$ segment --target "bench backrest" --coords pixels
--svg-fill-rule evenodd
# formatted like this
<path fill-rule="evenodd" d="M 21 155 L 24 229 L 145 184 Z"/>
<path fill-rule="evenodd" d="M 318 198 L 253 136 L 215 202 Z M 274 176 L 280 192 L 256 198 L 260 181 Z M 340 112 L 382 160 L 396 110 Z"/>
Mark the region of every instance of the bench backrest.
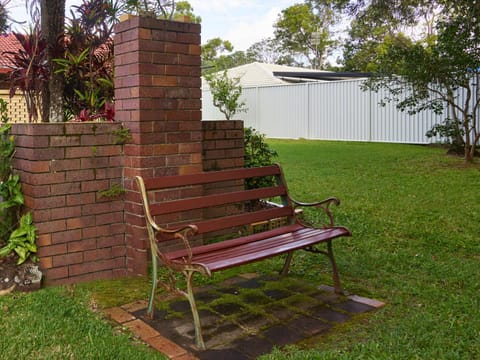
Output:
<path fill-rule="evenodd" d="M 197 225 L 199 234 L 213 233 L 228 229 L 230 233 L 235 229 L 275 219 L 283 219 L 287 222 L 293 221 L 294 212 L 289 199 L 285 182 L 280 166 L 272 164 L 272 166 L 205 172 L 193 174 L 144 179 L 144 183 L 148 195 L 150 213 L 161 227 L 175 227 L 181 224 L 193 223 Z M 255 189 L 245 189 L 244 181 L 247 179 L 265 177 L 273 179 L 268 186 Z M 275 206 L 269 205 L 264 201 L 272 198 L 280 199 L 283 206 Z"/>

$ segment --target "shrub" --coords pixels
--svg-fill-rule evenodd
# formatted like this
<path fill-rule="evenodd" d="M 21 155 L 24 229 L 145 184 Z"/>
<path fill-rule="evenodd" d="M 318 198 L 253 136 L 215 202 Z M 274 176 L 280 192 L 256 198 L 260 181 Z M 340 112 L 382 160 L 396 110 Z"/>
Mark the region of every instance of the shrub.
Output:
<path fill-rule="evenodd" d="M 278 156 L 277 152 L 269 147 L 265 140 L 265 135 L 250 127 L 244 128 L 244 163 L 245 167 L 255 167 L 271 165 L 274 163 L 274 158 Z M 246 180 L 246 187 L 249 189 L 272 185 L 273 179 L 263 178 L 254 178 Z"/>

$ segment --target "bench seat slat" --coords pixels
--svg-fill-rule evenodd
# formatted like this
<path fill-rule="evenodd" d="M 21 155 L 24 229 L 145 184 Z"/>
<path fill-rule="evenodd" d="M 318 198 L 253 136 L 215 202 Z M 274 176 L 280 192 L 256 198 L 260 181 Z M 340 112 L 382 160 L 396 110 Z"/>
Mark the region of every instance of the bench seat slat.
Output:
<path fill-rule="evenodd" d="M 328 240 L 343 236 L 351 236 L 350 231 L 344 227 L 339 226 L 325 229 L 300 228 L 294 231 L 263 238 L 259 240 L 233 246 L 226 244 L 224 248 L 219 248 L 216 250 L 194 255 L 192 262 L 200 264 L 207 267 L 213 272 L 245 264 L 257 261 L 296 250 Z M 170 259 L 182 262 L 181 258 L 174 259 Z M 228 243 L 229 241 L 223 242 Z"/>
<path fill-rule="evenodd" d="M 286 232 L 293 232 L 299 229 L 303 228 L 303 226 L 299 224 L 286 225 L 287 226 L 249 235 L 218 242 L 194 247 L 191 249 L 194 256 L 202 254 L 220 250 L 229 247 L 234 247 L 264 239 L 266 237 L 271 237 L 283 234 Z M 165 254 L 167 258 L 172 259 L 178 259 L 187 256 L 187 251 L 184 249 L 180 249 Z"/>
<path fill-rule="evenodd" d="M 286 194 L 286 187 L 282 185 L 282 186 L 269 187 L 218 194 L 207 195 L 199 197 L 171 201 L 167 201 L 162 203 L 157 203 L 150 206 L 150 211 L 153 216 L 168 214 L 176 212 L 186 211 L 217 206 L 242 202 L 256 199 L 267 198 L 284 195 Z"/>

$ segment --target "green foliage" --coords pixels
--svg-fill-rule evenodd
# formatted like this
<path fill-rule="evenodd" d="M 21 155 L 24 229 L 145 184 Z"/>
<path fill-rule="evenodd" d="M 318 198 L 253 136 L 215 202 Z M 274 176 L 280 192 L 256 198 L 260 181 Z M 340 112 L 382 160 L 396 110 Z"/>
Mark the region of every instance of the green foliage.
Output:
<path fill-rule="evenodd" d="M 459 123 L 447 118 L 444 122 L 439 124 L 435 124 L 425 135 L 430 138 L 438 136 L 442 138 L 447 139 L 447 143 L 451 145 L 451 150 L 457 153 L 461 154 L 461 151 L 463 151 L 464 143 L 463 137 L 464 135 L 464 131 Z"/>
<path fill-rule="evenodd" d="M 174 6 L 174 1 L 148 0 L 127 0 L 127 8 L 133 12 L 139 15 L 145 16 L 160 17 L 166 19 L 172 19 L 175 7 Z"/>
<path fill-rule="evenodd" d="M 202 20 L 201 17 L 194 14 L 194 9 L 188 1 L 177 1 L 175 5 L 175 12 L 173 16 L 174 21 L 175 20 L 181 16 L 185 16 L 189 17 L 190 21 L 194 23 L 201 23 Z"/>
<path fill-rule="evenodd" d="M 306 3 L 296 4 L 282 10 L 274 26 L 275 30 L 275 38 L 283 49 L 294 56 L 300 56 L 306 60 L 306 64 L 315 68 L 324 68 L 325 64 L 326 58 L 335 43 L 332 37 L 332 27 L 336 22 L 336 14 L 328 4 L 322 3 L 318 3 L 315 7 L 309 2 Z"/>
<path fill-rule="evenodd" d="M 15 228 L 18 218 L 18 207 L 23 204 L 23 198 L 20 187 L 19 179 L 18 175 L 12 175 L 12 159 L 14 152 L 15 145 L 13 136 L 11 134 L 11 124 L 8 123 L 7 108 L 7 102 L 0 98 L 0 117 L 2 121 L 0 128 L 0 196 L 1 200 L 0 205 L 0 245 L 4 243 L 13 229 Z"/>
<path fill-rule="evenodd" d="M 270 147 L 265 138 L 265 136 L 251 127 L 244 128 L 244 167 L 255 167 L 272 165 L 275 159 L 278 155 L 276 151 Z M 254 178 L 250 179 L 247 179 L 245 184 L 247 189 L 252 189 L 272 185 L 274 179 L 262 178 Z"/>
<path fill-rule="evenodd" d="M 113 79 L 113 28 L 116 14 L 121 11 L 116 3 L 106 3 L 102 1 L 85 1 L 81 4 L 73 7 L 76 11 L 71 13 L 71 18 L 67 20 L 66 31 L 66 49 L 63 57 L 55 59 L 56 67 L 56 74 L 62 74 L 65 80 L 65 85 L 63 94 L 64 102 L 64 111 L 68 120 L 85 121 L 100 120 L 113 121 L 114 112 L 113 107 L 114 88 Z"/>
<path fill-rule="evenodd" d="M 1 200 L 0 207 L 0 245 L 9 237 L 11 232 L 16 228 L 19 216 L 21 206 L 23 205 L 24 200 L 18 175 L 14 175 L 10 174 L 7 179 L 0 181 L 0 196 Z"/>
<path fill-rule="evenodd" d="M 42 111 L 42 90 L 48 79 L 48 67 L 46 63 L 47 45 L 41 35 L 39 28 L 37 26 L 30 29 L 30 33 L 26 35 L 15 32 L 15 36 L 22 46 L 20 50 L 13 52 L 4 52 L 1 56 L 8 56 L 13 64 L 13 68 L 9 75 L 10 85 L 10 96 L 13 96 L 19 90 L 24 96 L 30 121 L 38 121 L 40 115 Z"/>
<path fill-rule="evenodd" d="M 21 185 L 19 175 L 15 174 L 15 175 L 10 174 L 8 178 L 2 181 L 0 185 L 0 194 L 2 201 L 0 204 L 0 210 L 2 210 L 23 205 L 24 200 L 21 188 Z"/>
<path fill-rule="evenodd" d="M 293 60 L 278 46 L 278 42 L 272 39 L 265 39 L 253 45 L 245 51 L 234 51 L 233 45 L 227 40 L 223 40 L 219 37 L 208 40 L 202 47 L 202 63 L 203 73 L 210 73 L 221 69 L 223 70 L 247 64 L 255 61 L 268 63 L 291 64 Z"/>
<path fill-rule="evenodd" d="M 18 227 L 11 233 L 6 245 L 6 246 L 0 249 L 0 258 L 9 255 L 13 251 L 17 254 L 18 258 L 17 264 L 19 265 L 23 263 L 31 257 L 35 260 L 35 259 L 32 255 L 37 252 L 36 239 L 36 229 L 32 221 L 32 216 L 30 211 L 21 217 Z"/>
<path fill-rule="evenodd" d="M 132 140 L 132 137 L 130 129 L 122 126 L 117 130 L 113 131 L 113 133 L 115 137 L 114 144 L 117 145 L 123 145 Z"/>
<path fill-rule="evenodd" d="M 119 184 L 113 184 L 109 189 L 105 190 L 99 192 L 100 197 L 103 198 L 114 198 L 122 195 L 127 191 Z"/>
<path fill-rule="evenodd" d="M 480 96 L 474 96 L 480 75 L 480 53 L 471 49 L 478 49 L 478 42 L 480 38 L 480 30 L 476 19 L 480 17 L 480 9 L 473 3 L 462 3 L 453 9 L 445 8 L 442 19 L 437 24 L 437 34 L 418 41 L 405 40 L 400 38 L 387 44 L 382 54 L 378 55 L 378 62 L 375 76 L 366 83 L 366 87 L 375 91 L 385 88 L 387 95 L 384 101 L 394 101 L 400 110 L 405 110 L 412 114 L 425 110 L 431 110 L 441 115 L 447 108 L 449 112 L 450 123 L 454 125 L 459 124 L 464 137 L 464 160 L 472 162 L 480 139 L 480 133 L 477 122 L 471 119 L 478 119 L 479 114 Z M 460 96 L 463 92 L 470 101 L 466 101 Z M 459 128 L 456 134 L 460 134 Z"/>
<path fill-rule="evenodd" d="M 293 66 L 297 65 L 292 55 L 286 50 L 282 48 L 281 43 L 277 40 L 273 38 L 267 38 L 253 44 L 246 50 L 246 54 L 245 56 L 248 62 L 252 62 L 255 61 L 263 63 L 285 65 Z"/>
<path fill-rule="evenodd" d="M 7 105 L 9 104 L 4 100 L 0 98 L 0 119 L 1 121 L 0 128 L 0 182 L 5 181 L 9 176 L 11 172 L 11 164 L 12 158 L 14 151 L 15 146 L 13 136 L 11 136 L 11 124 L 8 124 Z"/>
<path fill-rule="evenodd" d="M 175 20 L 183 16 L 188 16 L 193 23 L 201 23 L 201 17 L 194 14 L 194 9 L 188 1 L 160 0 L 126 0 L 126 8 L 130 13 L 162 19 Z"/>
<path fill-rule="evenodd" d="M 8 119 L 6 112 L 7 108 L 6 103 L 3 99 L 0 99 L 0 117 L 2 121 L 0 128 L 0 231 L 0 247 L 0 257 L 8 256 L 13 250 L 17 254 L 18 258 L 18 265 L 24 262 L 32 256 L 36 251 L 36 230 L 32 222 L 32 217 L 30 213 L 25 214 L 18 220 L 20 216 L 20 211 L 24 201 L 19 175 L 12 173 L 12 158 L 14 151 L 14 140 L 10 133 L 11 125 L 7 123 Z"/>
<path fill-rule="evenodd" d="M 211 73 L 220 69 L 226 69 L 224 62 L 228 56 L 223 54 L 226 52 L 233 52 L 233 46 L 229 40 L 223 40 L 218 37 L 209 40 L 204 44 L 202 46 L 201 50 L 202 64 L 202 68 L 207 69 L 206 73 Z"/>
<path fill-rule="evenodd" d="M 230 78 L 226 69 L 224 71 L 205 75 L 205 78 L 209 85 L 213 98 L 213 103 L 225 116 L 228 121 L 237 113 L 246 111 L 245 105 L 245 101 L 240 101 L 240 97 L 242 93 L 242 88 L 240 85 L 240 78 Z"/>

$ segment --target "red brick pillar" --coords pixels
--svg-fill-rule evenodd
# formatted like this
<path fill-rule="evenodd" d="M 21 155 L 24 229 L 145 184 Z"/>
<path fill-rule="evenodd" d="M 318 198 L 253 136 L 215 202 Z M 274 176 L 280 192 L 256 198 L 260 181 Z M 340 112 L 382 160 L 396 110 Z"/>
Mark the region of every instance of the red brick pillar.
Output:
<path fill-rule="evenodd" d="M 116 120 L 121 122 L 131 130 L 132 141 L 125 146 L 125 166 L 126 208 L 125 212 L 127 257 L 127 269 L 132 274 L 147 274 L 148 240 L 139 194 L 133 179 L 137 175 L 148 177 L 198 172 L 202 170 L 201 82 L 201 70 L 200 25 L 141 17 L 133 17 L 117 25 L 115 31 L 115 94 Z"/>

